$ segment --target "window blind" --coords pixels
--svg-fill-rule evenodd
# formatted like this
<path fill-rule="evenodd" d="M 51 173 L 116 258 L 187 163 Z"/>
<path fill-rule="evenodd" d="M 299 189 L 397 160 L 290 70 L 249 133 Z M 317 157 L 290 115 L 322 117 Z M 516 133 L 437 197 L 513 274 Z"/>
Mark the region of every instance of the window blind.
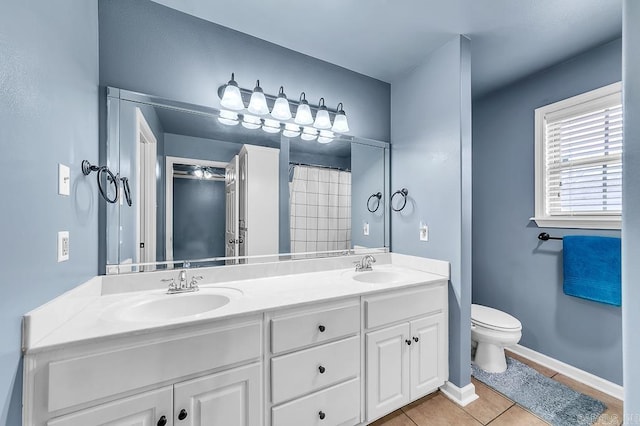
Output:
<path fill-rule="evenodd" d="M 550 216 L 610 215 L 620 215 L 622 208 L 622 163 L 623 141 L 623 118 L 620 94 L 589 101 L 545 116 L 545 213 Z"/>

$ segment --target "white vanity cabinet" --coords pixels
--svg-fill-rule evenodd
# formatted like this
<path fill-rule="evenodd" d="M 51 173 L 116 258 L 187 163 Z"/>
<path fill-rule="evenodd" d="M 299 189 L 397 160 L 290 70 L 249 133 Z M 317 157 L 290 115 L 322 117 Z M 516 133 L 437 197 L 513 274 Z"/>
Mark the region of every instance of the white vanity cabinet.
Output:
<path fill-rule="evenodd" d="M 448 379 L 448 368 L 447 287 L 444 283 L 415 289 L 396 291 L 374 296 L 363 298 L 365 327 L 370 330 L 365 336 L 366 358 L 366 409 L 367 421 L 372 421 L 435 390 Z"/>
<path fill-rule="evenodd" d="M 212 324 L 154 333 L 143 337 L 133 335 L 109 341 L 88 343 L 55 350 L 25 355 L 25 403 L 23 421 L 26 426 L 89 426 L 98 425 L 139 426 L 189 426 L 222 424 L 230 426 L 262 426 L 263 380 L 262 357 L 263 340 L 262 315 L 249 320 L 225 320 Z"/>
<path fill-rule="evenodd" d="M 361 391 L 361 342 L 360 299 L 356 298 L 336 303 L 325 303 L 303 308 L 280 311 L 268 316 L 270 327 L 270 410 L 271 426 L 326 426 L 346 426 L 360 424 Z"/>

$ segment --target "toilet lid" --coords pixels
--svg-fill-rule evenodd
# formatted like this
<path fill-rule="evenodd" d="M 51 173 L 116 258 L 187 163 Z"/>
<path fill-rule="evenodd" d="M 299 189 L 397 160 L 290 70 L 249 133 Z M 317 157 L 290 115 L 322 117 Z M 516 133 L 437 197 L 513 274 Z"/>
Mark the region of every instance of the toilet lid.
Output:
<path fill-rule="evenodd" d="M 521 329 L 521 324 L 519 320 L 512 316 L 502 311 L 485 306 L 482 305 L 472 304 L 471 315 L 472 323 L 489 328 L 497 329 L 512 330 Z"/>

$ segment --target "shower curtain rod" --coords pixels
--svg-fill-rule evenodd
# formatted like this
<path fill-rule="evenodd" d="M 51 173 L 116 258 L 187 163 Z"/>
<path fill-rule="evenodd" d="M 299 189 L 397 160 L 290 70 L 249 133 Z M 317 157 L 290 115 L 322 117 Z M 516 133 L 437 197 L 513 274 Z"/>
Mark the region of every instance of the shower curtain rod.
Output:
<path fill-rule="evenodd" d="M 350 170 L 351 169 L 332 166 L 321 165 L 315 164 L 311 164 L 295 162 L 290 162 L 289 165 L 292 166 L 296 166 L 294 165 L 313 167 L 328 169 L 341 171 L 350 172 Z"/>

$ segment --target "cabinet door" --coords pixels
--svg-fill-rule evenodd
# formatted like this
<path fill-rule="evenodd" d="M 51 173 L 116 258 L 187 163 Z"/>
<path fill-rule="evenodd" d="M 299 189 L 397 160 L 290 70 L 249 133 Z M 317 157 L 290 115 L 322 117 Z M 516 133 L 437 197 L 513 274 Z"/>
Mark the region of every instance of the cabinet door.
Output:
<path fill-rule="evenodd" d="M 367 333 L 366 338 L 367 355 L 366 376 L 367 404 L 367 419 L 371 421 L 408 403 L 410 396 L 409 367 L 410 346 L 406 342 L 410 337 L 410 327 L 408 322 L 399 325 L 387 328 L 374 332 Z"/>
<path fill-rule="evenodd" d="M 174 422 L 176 426 L 260 426 L 262 422 L 261 364 L 257 363 L 180 383 L 174 386 Z"/>
<path fill-rule="evenodd" d="M 448 373 L 447 344 L 446 326 L 443 313 L 411 321 L 411 337 L 412 341 L 411 350 L 411 401 L 435 390 L 445 382 Z"/>
<path fill-rule="evenodd" d="M 46 424 L 49 426 L 154 426 L 158 425 L 173 426 L 172 405 L 172 387 L 167 387 L 121 399 L 113 402 L 100 405 L 68 415 L 53 419 Z"/>

